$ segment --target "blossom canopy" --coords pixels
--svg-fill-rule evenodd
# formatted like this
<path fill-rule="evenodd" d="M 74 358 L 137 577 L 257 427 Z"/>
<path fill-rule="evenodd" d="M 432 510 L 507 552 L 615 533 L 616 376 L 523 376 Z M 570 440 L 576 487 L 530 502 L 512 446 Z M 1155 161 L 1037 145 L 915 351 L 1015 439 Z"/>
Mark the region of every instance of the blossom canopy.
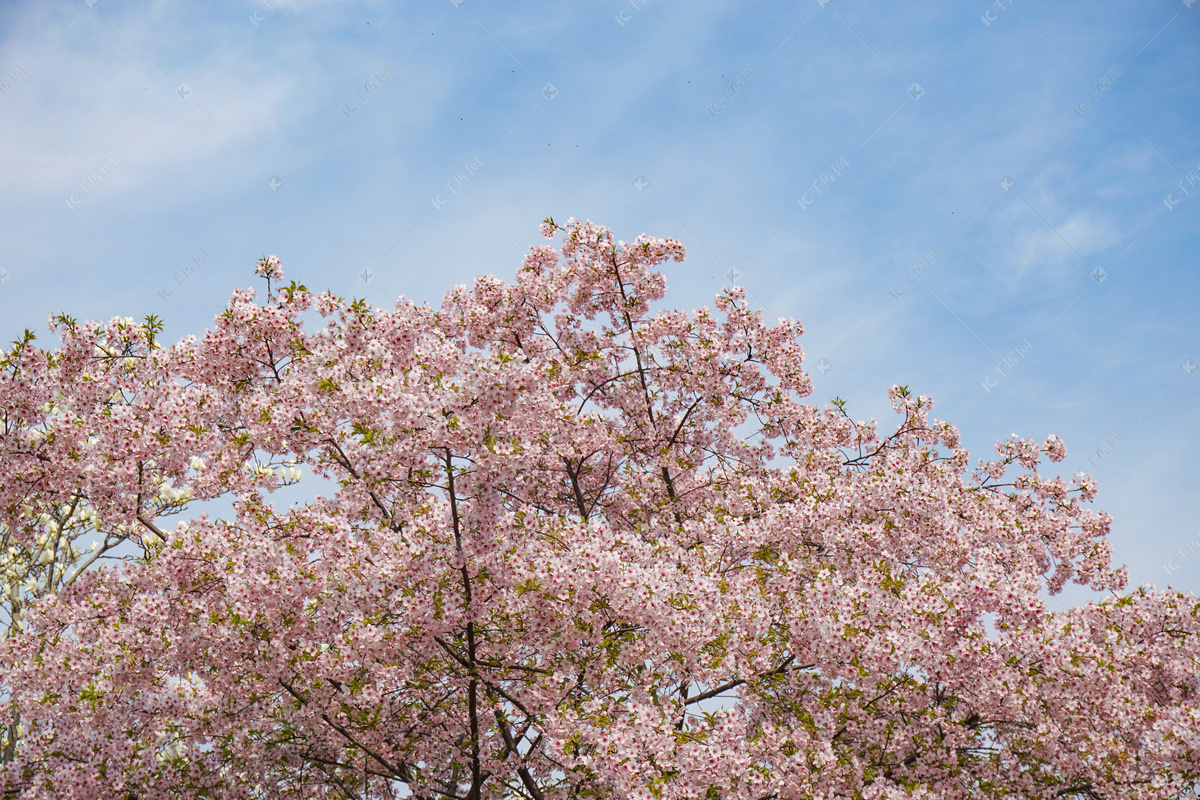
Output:
<path fill-rule="evenodd" d="M 662 309 L 667 285 L 657 266 L 685 256 L 679 241 L 642 236 L 628 243 L 590 222 L 546 220 L 541 230 L 554 244 L 532 247 L 511 284 L 487 275 L 447 293 L 439 309 L 402 299 L 389 311 L 284 282 L 278 257 L 258 261 L 268 294 L 238 289 L 205 335 L 162 346 L 157 322 L 55 320 L 56 349 L 19 342 L 1 364 L 0 523 L 10 558 L 33 582 L 5 596 L 13 632 L 0 643 L 0 789 L 6 798 L 653 798 L 1175 798 L 1200 777 L 1200 605 L 1193 596 L 1125 587 L 1125 573 L 1111 564 L 1108 515 L 1088 509 L 1096 484 L 1040 472 L 1066 455 L 1061 438 L 1001 440 L 994 460 L 972 463 L 953 425 L 932 417 L 930 399 L 893 386 L 894 431 L 809 402 L 798 321 L 766 325 L 737 287 L 722 290 L 711 309 Z M 1074 582 L 1105 598 L 1066 612 L 1049 612 L 1042 598 Z M 103 553 L 139 552 L 99 568 L 76 543 L 84 534 L 103 538 Z M 196 501 L 228 501 L 230 513 L 167 522 Z M 295 483 L 311 491 L 285 506 L 274 493 Z"/>

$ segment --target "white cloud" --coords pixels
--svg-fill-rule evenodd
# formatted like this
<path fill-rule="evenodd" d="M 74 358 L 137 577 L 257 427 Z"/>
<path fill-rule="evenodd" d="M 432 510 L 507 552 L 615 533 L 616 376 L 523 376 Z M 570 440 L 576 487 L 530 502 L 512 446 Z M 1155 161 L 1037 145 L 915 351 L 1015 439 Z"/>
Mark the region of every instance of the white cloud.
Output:
<path fill-rule="evenodd" d="M 1098 222 L 1086 211 L 1073 212 L 1060 222 L 1046 223 L 1034 216 L 1014 237 L 1010 246 L 1001 251 L 1002 261 L 1011 270 L 1010 279 L 1014 282 L 1019 282 L 1030 276 L 1058 277 L 1073 267 L 1085 267 L 1087 257 L 1115 243 L 1121 238 L 1114 224 Z"/>
<path fill-rule="evenodd" d="M 0 135 L 7 144 L 0 156 L 0 181 L 27 204 L 36 198 L 58 201 L 99 165 L 111 159 L 117 166 L 105 181 L 107 188 L 158 192 L 178 178 L 180 170 L 189 173 L 191 189 L 220 188 L 229 182 L 228 170 L 211 170 L 204 165 L 243 162 L 248 170 L 256 170 L 244 152 L 270 172 L 266 157 L 280 150 L 305 117 L 312 118 L 315 97 L 330 96 L 328 117 L 334 121 L 342 78 L 330 75 L 306 41 L 275 43 L 271 57 L 257 53 L 248 38 L 228 34 L 233 46 L 196 78 L 205 65 L 159 69 L 113 26 L 83 17 L 73 22 L 40 58 L 30 62 L 23 80 L 10 95 L 11 106 L 0 114 Z M 151 34 L 126 23 L 136 37 L 149 39 Z M 171 32 L 161 27 L 153 33 L 163 37 Z"/>

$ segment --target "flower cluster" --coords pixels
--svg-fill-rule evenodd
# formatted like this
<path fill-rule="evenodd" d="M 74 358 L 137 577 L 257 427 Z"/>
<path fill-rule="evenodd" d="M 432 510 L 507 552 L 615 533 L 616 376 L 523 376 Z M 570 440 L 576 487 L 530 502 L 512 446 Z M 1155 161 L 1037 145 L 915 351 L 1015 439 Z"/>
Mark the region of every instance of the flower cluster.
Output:
<path fill-rule="evenodd" d="M 282 280 L 283 276 L 280 259 L 276 255 L 272 254 L 273 255 L 261 257 L 257 262 L 255 271 L 257 275 L 270 279 L 278 280 Z"/>
<path fill-rule="evenodd" d="M 643 236 L 626 243 L 592 222 L 546 220 L 541 232 L 560 244 L 532 248 L 511 284 L 490 275 L 448 292 L 439 309 L 402 300 L 391 311 L 293 286 L 261 301 L 239 289 L 205 335 L 160 347 L 153 323 L 55 321 L 62 345 L 49 351 L 20 343 L 0 363 L 0 395 L 8 425 L 0 434 L 0 566 L 12 628 L 0 644 L 0 793 L 13 798 L 387 798 L 402 787 L 414 797 L 895 798 L 1157 798 L 1178 796 L 1200 776 L 1200 604 L 1191 596 L 1140 589 L 1120 596 L 1126 575 L 1111 565 L 1107 515 L 1088 508 L 1096 483 L 1041 474 L 1042 463 L 1065 458 L 1062 440 L 1012 437 L 997 443 L 998 459 L 973 465 L 953 424 L 932 417 L 932 400 L 893 386 L 894 428 L 810 404 L 796 320 L 768 326 L 737 288 L 724 291 L 711 308 L 652 310 L 667 292 L 660 265 L 685 256 L 679 241 Z M 1043 597 L 1072 583 L 1111 594 L 1067 613 L 1048 610 Z M 229 513 L 168 522 L 198 501 L 225 500 Z M 280 281 L 279 259 L 260 259 L 257 274 Z"/>

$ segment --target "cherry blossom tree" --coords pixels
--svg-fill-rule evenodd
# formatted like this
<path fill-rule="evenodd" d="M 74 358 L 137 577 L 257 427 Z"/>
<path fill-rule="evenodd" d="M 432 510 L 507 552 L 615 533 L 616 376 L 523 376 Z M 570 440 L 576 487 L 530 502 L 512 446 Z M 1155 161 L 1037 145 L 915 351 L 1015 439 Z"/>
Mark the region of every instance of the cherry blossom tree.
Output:
<path fill-rule="evenodd" d="M 0 721 L 6 725 L 0 791 L 12 798 L 755 798 L 1178 798 L 1200 775 L 1200 603 L 1191 595 L 1125 588 L 1125 572 L 1111 565 L 1108 515 L 1090 510 L 1094 481 L 1045 476 L 1038 467 L 1066 456 L 1061 439 L 1000 441 L 996 459 L 972 464 L 953 425 L 931 417 L 930 399 L 893 386 L 894 430 L 801 401 L 811 391 L 794 320 L 767 326 L 736 287 L 719 293 L 714 309 L 664 310 L 663 261 L 684 259 L 681 243 L 644 236 L 627 243 L 591 222 L 544 223 L 543 234 L 561 243 L 532 248 L 511 284 L 488 275 L 448 292 L 439 309 L 402 299 L 391 311 L 284 283 L 278 258 L 258 262 L 268 292 L 236 291 L 208 333 L 162 347 L 156 323 L 52 321 L 61 345 L 46 351 L 25 340 L 3 359 L 0 519 L 9 574 L 37 580 L 7 595 L 13 628 L 0 646 Z M 1097 591 L 1095 603 L 1051 613 L 1043 600 L 1071 582 Z M 230 513 L 169 522 L 192 501 L 229 501 Z M 274 491 L 298 479 L 307 499 L 284 505 Z M 86 526 L 111 563 L 82 545 Z"/>

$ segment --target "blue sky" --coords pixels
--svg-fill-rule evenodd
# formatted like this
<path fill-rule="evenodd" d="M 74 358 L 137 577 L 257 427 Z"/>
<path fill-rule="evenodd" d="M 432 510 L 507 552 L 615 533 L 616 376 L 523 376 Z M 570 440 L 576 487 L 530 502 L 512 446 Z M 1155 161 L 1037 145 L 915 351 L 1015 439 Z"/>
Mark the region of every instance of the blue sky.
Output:
<path fill-rule="evenodd" d="M 82 319 L 159 314 L 172 338 L 205 330 L 233 287 L 251 285 L 255 258 L 276 252 L 290 278 L 388 306 L 400 295 L 436 304 L 449 287 L 489 272 L 510 280 L 544 216 L 590 218 L 629 240 L 642 233 L 682 239 L 690 258 L 667 269 L 673 306 L 708 304 L 722 285 L 737 281 L 768 314 L 802 319 L 816 403 L 842 396 L 855 416 L 893 424 L 885 389 L 895 382 L 934 398 L 936 416 L 956 421 L 971 452 L 987 458 L 997 437 L 1060 434 L 1070 450 L 1061 472 L 1091 471 L 1100 483 L 1098 505 L 1114 514 L 1113 547 L 1134 581 L 1200 592 L 1200 335 L 1195 309 L 1200 295 L 1200 3 L 1190 0 L 1114 3 L 928 2 L 916 4 L 813 0 L 785 4 L 624 2 L 521 4 L 460 0 L 406 4 L 307 0 L 135 4 L 79 2 L 7 2 L 0 11 L 0 315 L 7 340 L 62 310 Z"/>

